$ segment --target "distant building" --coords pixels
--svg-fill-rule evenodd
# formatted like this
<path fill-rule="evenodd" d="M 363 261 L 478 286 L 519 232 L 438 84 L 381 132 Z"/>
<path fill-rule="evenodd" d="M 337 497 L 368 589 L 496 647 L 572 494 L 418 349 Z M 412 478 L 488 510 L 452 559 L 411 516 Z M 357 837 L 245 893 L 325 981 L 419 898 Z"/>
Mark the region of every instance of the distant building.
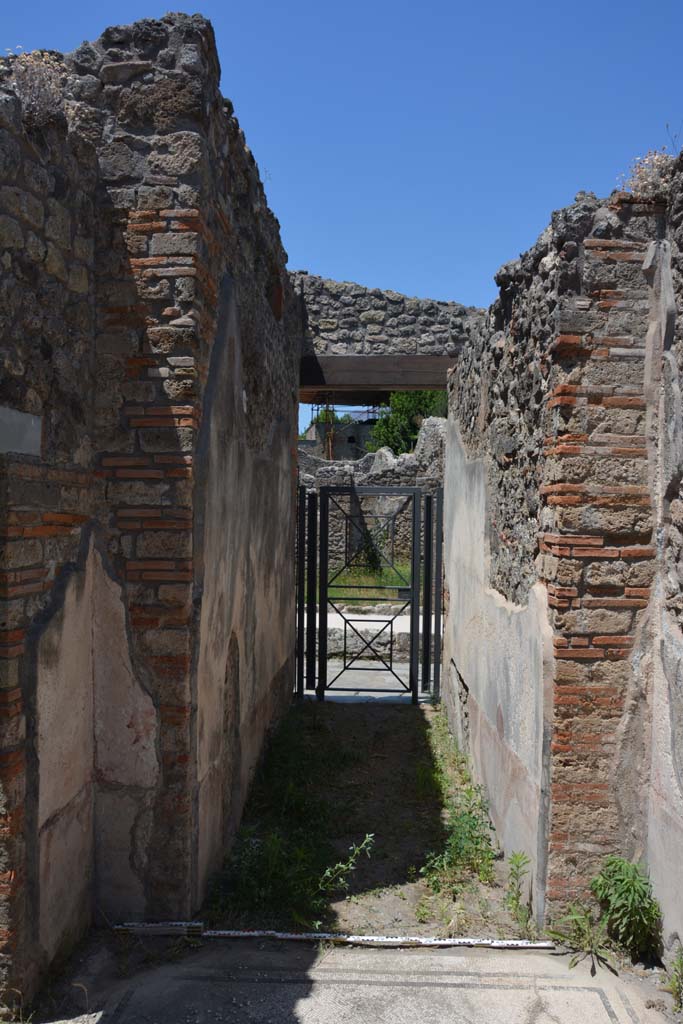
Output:
<path fill-rule="evenodd" d="M 312 422 L 299 442 L 299 448 L 319 458 L 344 461 L 358 460 L 367 454 L 367 443 L 370 438 L 376 418 L 339 423 Z"/>

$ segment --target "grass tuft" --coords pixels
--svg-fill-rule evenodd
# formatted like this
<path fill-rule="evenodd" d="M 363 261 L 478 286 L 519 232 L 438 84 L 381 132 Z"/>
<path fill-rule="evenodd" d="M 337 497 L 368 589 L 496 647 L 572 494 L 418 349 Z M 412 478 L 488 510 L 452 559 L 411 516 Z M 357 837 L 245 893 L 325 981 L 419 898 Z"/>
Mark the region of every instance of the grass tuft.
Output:
<path fill-rule="evenodd" d="M 321 776 L 342 770 L 352 757 L 350 751 L 339 743 L 325 722 L 323 714 L 314 704 L 291 710 L 271 739 L 267 753 L 257 774 L 243 822 L 227 860 L 210 887 L 206 911 L 209 920 L 239 923 L 255 915 L 272 926 L 319 927 L 328 920 L 330 898 L 348 889 L 349 878 L 361 856 L 370 856 L 374 836 L 367 834 L 351 846 L 347 856 L 340 859 L 331 842 L 334 820 L 331 805 L 318 794 L 316 784 Z"/>
<path fill-rule="evenodd" d="M 435 893 L 449 893 L 456 899 L 463 884 L 473 875 L 486 884 L 493 882 L 493 869 L 496 853 L 492 840 L 493 827 L 490 821 L 487 802 L 483 789 L 473 782 L 466 757 L 458 749 L 449 731 L 445 713 L 439 710 L 434 716 L 430 732 L 430 744 L 433 752 L 432 785 L 439 788 L 445 811 L 445 839 L 442 848 L 429 854 L 421 873 Z"/>

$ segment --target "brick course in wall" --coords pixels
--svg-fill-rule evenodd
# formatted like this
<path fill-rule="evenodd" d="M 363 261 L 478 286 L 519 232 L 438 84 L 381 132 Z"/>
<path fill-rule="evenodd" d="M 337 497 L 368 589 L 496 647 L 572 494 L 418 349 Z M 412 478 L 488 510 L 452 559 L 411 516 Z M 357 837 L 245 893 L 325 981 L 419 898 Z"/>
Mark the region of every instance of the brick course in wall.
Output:
<path fill-rule="evenodd" d="M 651 282 L 643 271 L 651 239 L 661 238 L 663 209 L 655 204 L 637 204 L 619 196 L 612 202 L 617 238 L 586 237 L 582 243 L 582 293 L 562 300 L 559 315 L 562 329 L 548 347 L 552 365 L 546 402 L 541 521 L 545 527 L 539 535 L 540 575 L 547 583 L 554 635 L 555 672 L 550 773 L 550 807 L 547 899 L 550 912 L 584 896 L 606 853 L 637 854 L 634 822 L 624 815 L 625 787 L 639 785 L 634 769 L 624 770 L 619 751 L 638 670 L 632 659 L 655 570 L 651 484 L 653 452 L 647 420 L 646 338 L 651 302 Z"/>

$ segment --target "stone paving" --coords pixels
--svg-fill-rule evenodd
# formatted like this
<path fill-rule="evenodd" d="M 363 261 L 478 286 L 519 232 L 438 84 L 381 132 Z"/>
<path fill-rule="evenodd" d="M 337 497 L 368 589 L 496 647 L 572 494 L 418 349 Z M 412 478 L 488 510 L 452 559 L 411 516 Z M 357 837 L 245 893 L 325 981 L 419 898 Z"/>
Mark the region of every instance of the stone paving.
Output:
<path fill-rule="evenodd" d="M 84 1016 L 61 1018 L 59 1024 L 348 1024 L 560 1024 L 656 1024 L 670 1019 L 661 1010 L 671 1002 L 653 986 L 630 975 L 617 977 L 602 969 L 593 977 L 587 964 L 569 971 L 566 956 L 539 953 L 461 950 L 430 951 L 410 950 L 312 949 L 293 944 L 247 942 L 208 946 L 178 962 L 151 969 L 116 984 L 99 1011 Z"/>

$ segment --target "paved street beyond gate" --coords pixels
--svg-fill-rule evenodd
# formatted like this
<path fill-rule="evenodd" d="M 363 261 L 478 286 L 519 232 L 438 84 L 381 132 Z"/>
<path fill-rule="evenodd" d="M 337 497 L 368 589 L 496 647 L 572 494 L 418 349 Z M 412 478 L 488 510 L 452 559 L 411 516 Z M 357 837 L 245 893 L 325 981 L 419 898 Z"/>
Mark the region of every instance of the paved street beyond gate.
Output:
<path fill-rule="evenodd" d="M 353 1024 L 553 1024 L 657 1024 L 668 1019 L 662 1011 L 671 1002 L 651 984 L 629 974 L 616 977 L 602 969 L 592 976 L 588 964 L 569 971 L 566 956 L 523 952 L 475 951 L 367 950 L 337 947 L 328 949 L 250 940 L 209 945 L 176 962 L 168 963 L 115 982 L 104 998 L 90 987 L 93 981 L 84 972 L 81 983 L 90 1001 L 90 1013 L 59 1018 L 60 1024 Z M 97 999 L 102 1009 L 94 1010 Z"/>

